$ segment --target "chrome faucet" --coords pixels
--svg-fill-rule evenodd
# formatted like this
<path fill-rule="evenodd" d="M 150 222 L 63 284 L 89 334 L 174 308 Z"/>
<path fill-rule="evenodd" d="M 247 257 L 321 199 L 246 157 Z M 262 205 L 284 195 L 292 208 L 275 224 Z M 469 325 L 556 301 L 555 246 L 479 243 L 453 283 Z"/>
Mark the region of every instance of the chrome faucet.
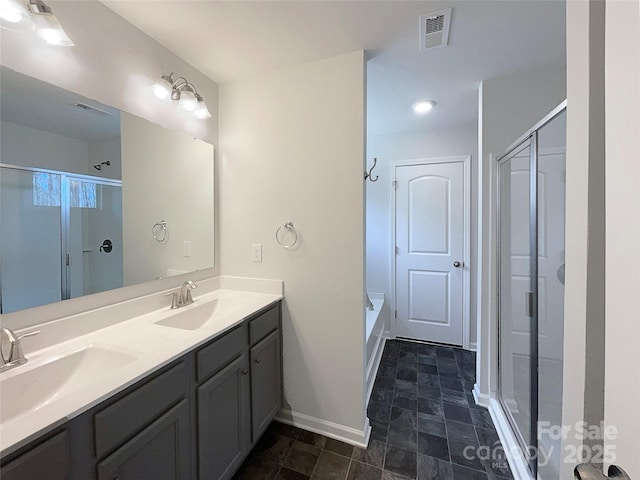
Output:
<path fill-rule="evenodd" d="M 183 283 L 181 287 L 179 292 L 172 292 L 166 295 L 172 297 L 171 309 L 176 309 L 188 305 L 192 304 L 194 302 L 192 297 L 191 290 L 198 287 L 193 281 L 189 280 Z"/>
<path fill-rule="evenodd" d="M 0 327 L 0 372 L 2 372 L 23 364 L 27 362 L 27 360 L 24 355 L 20 341 L 21 339 L 38 334 L 41 331 L 31 331 L 19 336 L 18 336 L 11 330 L 4 327 Z M 6 351 L 8 355 L 4 355 Z"/>

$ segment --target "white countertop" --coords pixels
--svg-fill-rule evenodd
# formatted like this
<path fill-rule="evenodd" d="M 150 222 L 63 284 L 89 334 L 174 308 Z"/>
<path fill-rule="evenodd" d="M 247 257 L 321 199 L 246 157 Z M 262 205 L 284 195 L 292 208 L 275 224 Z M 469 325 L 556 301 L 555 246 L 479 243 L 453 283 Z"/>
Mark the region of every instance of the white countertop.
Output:
<path fill-rule="evenodd" d="M 234 327 L 256 312 L 282 299 L 282 282 L 271 281 L 279 284 L 281 288 L 262 288 L 263 292 L 238 290 L 244 286 L 255 287 L 255 280 L 244 284 L 238 279 L 217 284 L 224 287 L 200 295 L 194 290 L 194 304 L 173 310 L 166 306 L 80 335 L 74 336 L 36 350 L 29 349 L 28 339 L 23 340 L 27 363 L 0 374 L 0 451 L 2 456 L 9 454 L 46 432 L 91 408 L 197 347 Z M 156 324 L 174 315 L 185 315 L 174 322 L 210 315 L 210 320 L 192 330 Z M 36 337 L 47 336 L 47 329 L 43 324 L 40 334 Z M 56 322 L 57 330 L 64 324 L 64 319 Z M 51 335 L 60 338 L 60 331 Z"/>

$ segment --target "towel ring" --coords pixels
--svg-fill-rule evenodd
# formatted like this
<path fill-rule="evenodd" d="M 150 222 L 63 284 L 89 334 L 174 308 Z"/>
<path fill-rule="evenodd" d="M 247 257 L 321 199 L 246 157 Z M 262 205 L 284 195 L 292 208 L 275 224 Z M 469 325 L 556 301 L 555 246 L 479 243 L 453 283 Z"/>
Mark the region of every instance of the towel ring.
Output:
<path fill-rule="evenodd" d="M 278 244 L 284 248 L 289 249 L 295 246 L 298 240 L 298 234 L 294 227 L 293 222 L 286 222 L 285 224 L 279 227 L 276 231 L 275 237 Z M 294 235 L 294 239 L 290 244 L 286 244 L 281 241 L 279 235 L 282 229 L 286 230 Z"/>
<path fill-rule="evenodd" d="M 166 222 L 167 221 L 163 220 L 154 224 L 152 228 L 152 233 L 153 237 L 157 242 L 162 243 L 166 240 L 167 236 L 167 227 Z"/>

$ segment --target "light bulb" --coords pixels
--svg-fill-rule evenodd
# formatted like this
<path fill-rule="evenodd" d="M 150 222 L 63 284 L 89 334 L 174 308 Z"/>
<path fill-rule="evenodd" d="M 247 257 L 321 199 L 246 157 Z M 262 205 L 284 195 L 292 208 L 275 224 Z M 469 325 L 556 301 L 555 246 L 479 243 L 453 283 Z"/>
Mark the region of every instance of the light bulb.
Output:
<path fill-rule="evenodd" d="M 166 100 L 170 98 L 173 87 L 171 80 L 171 76 L 163 76 L 154 84 L 153 89 L 154 95 L 158 98 L 162 100 Z"/>
<path fill-rule="evenodd" d="M 422 100 L 413 104 L 412 107 L 415 113 L 421 114 L 429 112 L 435 105 L 435 102 L 430 100 Z"/>
<path fill-rule="evenodd" d="M 39 37 L 49 44 L 57 46 L 74 46 L 73 41 L 68 36 L 57 19 L 53 14 L 39 13 L 34 15 L 36 22 L 36 32 Z"/>
<path fill-rule="evenodd" d="M 18 11 L 17 11 L 10 9 L 3 9 L 1 10 L 0 11 L 0 18 L 10 23 L 16 23 L 20 22 L 23 18 L 23 15 Z"/>
<path fill-rule="evenodd" d="M 34 24 L 24 4 L 17 0 L 0 0 L 0 25 L 4 28 L 16 31 L 28 31 L 34 29 Z"/>
<path fill-rule="evenodd" d="M 188 86 L 180 92 L 179 106 L 186 111 L 192 112 L 196 109 L 197 105 L 197 101 L 195 95 Z"/>
<path fill-rule="evenodd" d="M 194 115 L 199 119 L 204 119 L 209 118 L 212 116 L 208 109 L 206 104 L 203 99 L 199 94 L 196 94 L 197 104 L 196 108 L 194 111 Z"/>

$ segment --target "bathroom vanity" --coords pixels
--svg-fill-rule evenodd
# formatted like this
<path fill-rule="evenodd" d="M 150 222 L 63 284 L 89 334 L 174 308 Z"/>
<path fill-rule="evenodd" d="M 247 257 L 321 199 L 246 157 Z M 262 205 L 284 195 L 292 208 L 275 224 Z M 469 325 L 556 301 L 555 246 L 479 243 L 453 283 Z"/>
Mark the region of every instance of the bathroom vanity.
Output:
<path fill-rule="evenodd" d="M 121 371 L 131 373 L 145 369 L 145 373 L 120 389 L 84 406 L 74 405 L 83 395 L 74 393 L 65 394 L 72 413 L 30 435 L 28 431 L 23 431 L 26 441 L 19 441 L 19 420 L 24 419 L 28 427 L 30 414 L 37 418 L 41 411 L 64 408 L 64 398 L 37 407 L 34 412 L 17 412 L 5 424 L 4 420 L 17 408 L 8 396 L 1 429 L 11 438 L 3 440 L 2 480 L 56 480 L 61 479 L 95 480 L 230 479 L 281 407 L 282 376 L 281 345 L 281 296 L 220 290 L 197 300 L 193 305 L 177 310 L 163 309 L 114 325 L 120 332 L 103 331 L 101 342 L 94 338 L 89 348 L 96 348 L 125 331 L 128 323 L 132 335 L 141 334 L 137 341 L 153 346 L 171 358 L 153 368 L 140 356 L 130 365 L 122 364 Z M 3 401 L 11 388 L 10 378 L 0 378 Z M 118 375 L 104 370 L 105 388 L 112 390 L 109 375 Z M 114 368 L 118 369 L 118 356 L 113 354 Z M 101 383 L 99 371 L 93 382 Z M 178 355 L 172 355 L 169 351 L 181 350 Z M 32 369 L 44 368 L 53 361 Z"/>

